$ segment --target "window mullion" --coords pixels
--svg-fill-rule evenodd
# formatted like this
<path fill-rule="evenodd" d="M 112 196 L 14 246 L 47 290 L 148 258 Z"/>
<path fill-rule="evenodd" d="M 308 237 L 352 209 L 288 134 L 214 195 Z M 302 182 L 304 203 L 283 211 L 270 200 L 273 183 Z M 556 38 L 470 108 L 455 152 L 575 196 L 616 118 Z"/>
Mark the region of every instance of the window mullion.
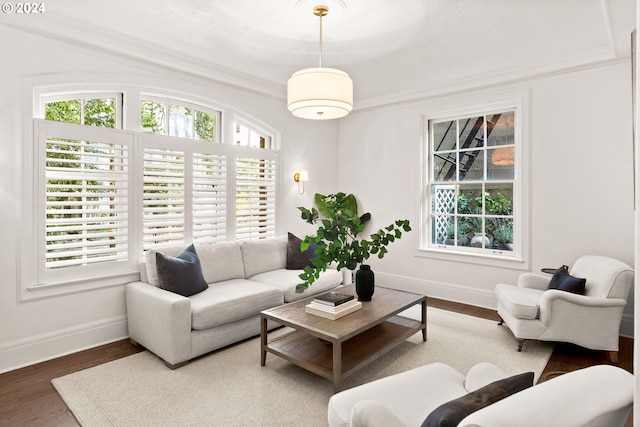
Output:
<path fill-rule="evenodd" d="M 185 150 L 184 163 L 184 182 L 183 186 L 184 196 L 184 205 L 183 209 L 184 221 L 184 231 L 185 241 L 189 242 L 193 242 L 194 238 L 193 228 L 194 224 L 193 218 L 194 210 L 193 184 L 194 174 L 193 172 L 194 160 L 193 150 Z"/>

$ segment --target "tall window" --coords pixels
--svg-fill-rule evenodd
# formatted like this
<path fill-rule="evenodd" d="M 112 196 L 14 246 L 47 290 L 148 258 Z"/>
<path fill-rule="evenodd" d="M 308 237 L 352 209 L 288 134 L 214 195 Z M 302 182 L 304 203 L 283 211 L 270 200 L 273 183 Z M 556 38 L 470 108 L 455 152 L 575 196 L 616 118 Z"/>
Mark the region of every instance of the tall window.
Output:
<path fill-rule="evenodd" d="M 249 126 L 238 122 L 234 122 L 235 136 L 234 140 L 236 145 L 261 149 L 256 156 L 241 156 L 236 158 L 236 239 L 241 240 L 269 237 L 275 235 L 275 218 L 276 200 L 275 196 L 276 180 L 276 161 L 266 149 L 272 147 L 272 141 L 270 137 Z"/>
<path fill-rule="evenodd" d="M 67 101 L 52 101 L 45 104 L 45 118 L 59 122 L 40 127 L 37 138 L 41 154 L 39 169 L 44 172 L 44 181 L 38 185 L 42 209 L 41 225 L 44 229 L 41 239 L 38 243 L 40 264 L 39 272 L 43 280 L 57 282 L 73 277 L 91 276 L 105 269 L 124 270 L 130 267 L 129 260 L 129 167 L 131 147 L 131 136 L 111 132 L 104 128 L 115 128 L 119 121 L 118 95 L 104 97 L 71 99 Z M 81 127 L 67 123 L 89 125 Z"/>
<path fill-rule="evenodd" d="M 132 106 L 122 94 L 81 94 L 42 97 L 41 116 L 44 120 L 36 120 L 34 161 L 34 198 L 37 209 L 33 216 L 35 242 L 26 246 L 38 251 L 37 273 L 29 274 L 29 287 L 85 281 L 98 282 L 103 278 L 117 276 L 128 277 L 136 271 L 139 257 L 143 250 L 164 245 L 271 237 L 275 235 L 277 176 L 279 157 L 270 134 L 247 122 L 232 122 L 235 131 L 225 143 L 220 136 L 222 114 L 205 106 L 155 97 L 130 97 L 143 100 Z M 139 122 L 131 124 L 132 130 L 122 129 L 122 111 L 128 108 L 140 109 Z M 35 261 L 25 271 L 37 266 Z"/>
<path fill-rule="evenodd" d="M 430 247 L 466 252 L 485 253 L 494 255 L 513 256 L 514 246 L 518 244 L 514 239 L 514 227 L 518 217 L 515 211 L 514 196 L 516 192 L 516 132 L 515 111 L 508 110 L 458 118 L 428 120 L 429 161 L 428 186 L 429 201 L 427 234 Z"/>

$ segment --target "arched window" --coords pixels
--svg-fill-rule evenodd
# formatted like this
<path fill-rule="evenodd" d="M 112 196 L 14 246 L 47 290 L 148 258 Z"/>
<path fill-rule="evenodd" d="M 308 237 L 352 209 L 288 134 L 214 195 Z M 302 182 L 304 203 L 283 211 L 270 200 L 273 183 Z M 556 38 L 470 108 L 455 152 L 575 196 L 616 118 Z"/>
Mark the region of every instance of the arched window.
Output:
<path fill-rule="evenodd" d="M 33 215 L 35 241 L 24 246 L 36 249 L 37 257 L 33 257 L 27 288 L 31 290 L 74 282 L 77 289 L 117 283 L 125 283 L 137 274 L 137 265 L 143 250 L 166 245 L 262 238 L 275 236 L 279 152 L 275 148 L 276 132 L 264 130 L 265 126 L 233 117 L 227 127 L 234 129 L 225 140 L 222 136 L 225 125 L 222 111 L 198 102 L 180 100 L 137 92 L 132 97 L 130 88 L 126 91 L 41 94 L 35 120 L 34 134 L 33 197 L 37 208 Z M 139 110 L 139 120 L 126 124 L 122 112 Z"/>

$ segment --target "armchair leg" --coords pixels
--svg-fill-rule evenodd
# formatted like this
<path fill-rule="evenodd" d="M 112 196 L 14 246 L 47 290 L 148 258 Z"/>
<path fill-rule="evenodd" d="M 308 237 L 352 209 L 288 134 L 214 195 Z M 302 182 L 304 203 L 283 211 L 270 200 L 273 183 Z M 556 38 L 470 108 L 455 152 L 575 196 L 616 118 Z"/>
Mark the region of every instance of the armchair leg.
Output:
<path fill-rule="evenodd" d="M 617 351 L 610 351 L 609 354 L 609 356 L 611 363 L 616 364 L 616 365 L 619 364 L 618 353 Z"/>
<path fill-rule="evenodd" d="M 517 347 L 517 352 L 521 352 L 523 347 L 524 341 L 525 340 L 518 339 L 517 342 L 518 346 Z"/>
<path fill-rule="evenodd" d="M 502 326 L 504 323 L 504 319 L 500 318 L 500 321 L 498 323 L 499 326 Z"/>

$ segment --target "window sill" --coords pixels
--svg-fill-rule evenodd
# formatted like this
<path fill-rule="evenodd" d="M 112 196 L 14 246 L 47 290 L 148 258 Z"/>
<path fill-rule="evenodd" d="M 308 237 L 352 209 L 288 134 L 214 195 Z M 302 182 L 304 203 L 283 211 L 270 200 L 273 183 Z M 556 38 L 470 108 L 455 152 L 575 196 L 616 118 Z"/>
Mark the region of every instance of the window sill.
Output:
<path fill-rule="evenodd" d="M 526 271 L 529 270 L 528 262 L 515 254 L 508 257 L 501 254 L 506 253 L 510 253 L 510 251 L 502 251 L 496 250 L 491 253 L 463 252 L 458 250 L 449 249 L 445 246 L 441 248 L 419 248 L 414 256 L 421 258 L 427 258 L 445 261 L 472 264 L 476 264 L 501 268 Z"/>
<path fill-rule="evenodd" d="M 25 302 L 35 300 L 88 291 L 117 286 L 122 286 L 128 283 L 139 280 L 140 274 L 136 271 L 123 273 L 109 276 L 56 283 L 23 286 L 20 292 L 20 302 Z"/>

